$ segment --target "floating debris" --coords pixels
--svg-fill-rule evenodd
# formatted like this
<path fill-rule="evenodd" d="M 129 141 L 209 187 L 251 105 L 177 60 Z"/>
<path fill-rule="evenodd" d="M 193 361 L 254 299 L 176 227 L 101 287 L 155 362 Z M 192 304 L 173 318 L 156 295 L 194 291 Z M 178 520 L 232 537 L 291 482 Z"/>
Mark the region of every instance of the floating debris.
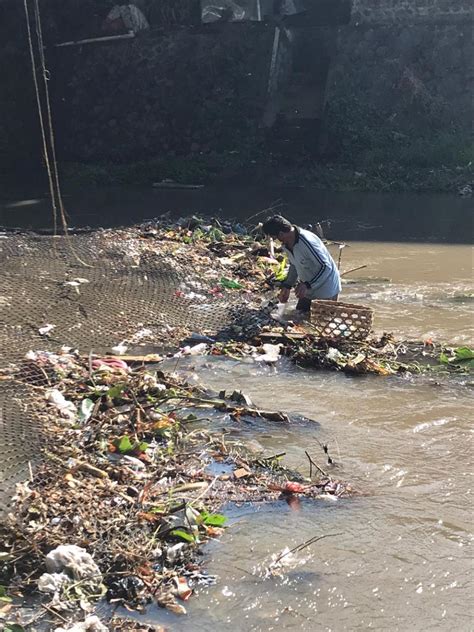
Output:
<path fill-rule="evenodd" d="M 351 486 L 324 476 L 307 479 L 282 465 L 281 456 L 265 458 L 200 421 L 200 411 L 211 408 L 217 414 L 230 414 L 235 421 L 254 415 L 273 423 L 292 423 L 285 413 L 257 409 L 242 392 L 213 394 L 159 369 L 159 364 L 145 369 L 140 363 L 126 367 L 96 364 L 73 354 L 65 355 L 60 375 L 49 374 L 51 388 L 43 393 L 43 408 L 48 420 L 45 429 L 45 459 L 28 484 L 19 484 L 10 511 L 0 527 L 0 556 L 4 562 L 3 579 L 10 595 L 31 594 L 47 596 L 49 610 L 71 622 L 79 604 L 92 604 L 105 596 L 109 601 L 142 611 L 150 601 L 181 615 L 199 587 L 214 584 L 217 578 L 207 575 L 197 550 L 209 539 L 219 537 L 226 529 L 226 516 L 219 512 L 230 502 L 270 502 L 297 494 L 301 498 L 319 498 L 327 494 L 351 496 Z M 227 464 L 221 473 L 207 466 L 217 462 Z M 42 363 L 45 357 L 39 352 L 31 363 Z"/>

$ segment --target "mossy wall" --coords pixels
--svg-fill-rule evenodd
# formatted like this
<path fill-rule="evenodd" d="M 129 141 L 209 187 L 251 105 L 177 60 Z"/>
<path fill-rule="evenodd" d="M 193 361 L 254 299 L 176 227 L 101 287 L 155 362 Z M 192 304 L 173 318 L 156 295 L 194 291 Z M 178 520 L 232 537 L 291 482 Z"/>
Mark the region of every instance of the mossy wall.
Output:
<path fill-rule="evenodd" d="M 338 53 L 332 65 L 328 89 L 328 112 L 326 123 L 329 138 L 326 149 L 327 157 L 337 161 L 342 160 L 355 164 L 393 161 L 414 162 L 414 166 L 467 163 L 472 157 L 471 141 L 474 83 L 473 6 L 465 0 L 409 0 L 385 0 L 375 3 L 370 0 L 356 0 L 352 24 L 340 29 Z"/>
<path fill-rule="evenodd" d="M 63 161 L 128 163 L 152 159 L 171 160 L 175 157 L 208 157 L 217 162 L 222 155 L 268 155 L 261 125 L 267 99 L 268 77 L 274 29 L 260 25 L 227 25 L 223 31 L 187 28 L 196 22 L 196 2 L 189 0 L 172 1 L 138 0 L 155 30 L 118 43 L 55 49 L 56 42 L 100 34 L 100 25 L 114 0 L 41 0 L 59 157 Z M 466 0 L 354 0 L 353 23 L 340 29 L 338 51 L 332 62 L 327 94 L 326 141 L 321 160 L 354 165 L 357 170 L 388 161 L 425 166 L 432 164 L 464 164 L 470 158 L 469 139 L 472 118 L 473 70 L 472 5 Z M 0 167 L 21 169 L 30 163 L 41 166 L 41 148 L 22 2 L 5 0 L 0 5 Z M 305 163 L 304 150 L 292 160 Z"/>
<path fill-rule="evenodd" d="M 112 44 L 68 48 L 55 55 L 53 91 L 60 152 L 64 159 L 81 161 L 111 160 L 117 162 L 135 161 L 164 154 L 181 155 L 238 150 L 243 146 L 256 143 L 266 98 L 266 89 L 273 34 L 273 29 L 228 24 L 224 31 L 215 31 L 208 34 L 179 31 L 165 35 L 145 34 L 134 39 Z"/>

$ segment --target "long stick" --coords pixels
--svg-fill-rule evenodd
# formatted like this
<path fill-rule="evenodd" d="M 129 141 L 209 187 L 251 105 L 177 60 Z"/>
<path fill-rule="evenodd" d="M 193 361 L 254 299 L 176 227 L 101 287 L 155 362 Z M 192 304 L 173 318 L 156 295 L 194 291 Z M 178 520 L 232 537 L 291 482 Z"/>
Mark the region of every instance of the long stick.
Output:
<path fill-rule="evenodd" d="M 81 40 L 73 41 L 69 41 L 61 43 L 55 45 L 55 47 L 60 47 L 81 45 L 86 44 L 97 42 L 101 42 L 117 40 L 134 38 L 136 33 L 130 32 L 129 33 L 120 35 L 112 36 L 107 36 L 95 38 L 89 38 Z"/>
<path fill-rule="evenodd" d="M 328 474 L 317 465 L 313 460 L 307 451 L 305 449 L 305 453 L 311 465 L 312 465 L 318 470 L 325 476 L 328 477 Z"/>
<path fill-rule="evenodd" d="M 341 277 L 353 272 L 363 269 L 367 267 L 367 265 L 366 264 L 348 270 L 340 274 Z"/>
<path fill-rule="evenodd" d="M 342 535 L 342 533 L 337 533 L 333 534 L 327 534 L 320 536 L 315 536 L 311 538 L 303 543 L 298 545 L 292 549 L 282 554 L 277 558 L 273 564 L 277 563 L 283 558 L 291 553 L 298 552 L 309 546 L 314 543 L 322 539 L 329 537 L 334 537 Z"/>

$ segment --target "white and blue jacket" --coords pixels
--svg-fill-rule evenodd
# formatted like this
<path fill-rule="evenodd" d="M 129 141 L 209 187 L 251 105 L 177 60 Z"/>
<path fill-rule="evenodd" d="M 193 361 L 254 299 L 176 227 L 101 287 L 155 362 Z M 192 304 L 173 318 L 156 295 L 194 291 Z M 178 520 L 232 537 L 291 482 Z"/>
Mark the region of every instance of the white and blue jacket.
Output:
<path fill-rule="evenodd" d="M 296 239 L 292 250 L 285 246 L 282 247 L 288 258 L 290 265 L 288 275 L 282 286 L 290 288 L 295 286 L 298 281 L 306 284 L 309 289 L 307 296 L 310 299 L 329 299 L 338 295 L 341 290 L 341 284 L 340 275 L 334 260 L 322 240 L 313 233 L 295 226 L 296 234 Z"/>

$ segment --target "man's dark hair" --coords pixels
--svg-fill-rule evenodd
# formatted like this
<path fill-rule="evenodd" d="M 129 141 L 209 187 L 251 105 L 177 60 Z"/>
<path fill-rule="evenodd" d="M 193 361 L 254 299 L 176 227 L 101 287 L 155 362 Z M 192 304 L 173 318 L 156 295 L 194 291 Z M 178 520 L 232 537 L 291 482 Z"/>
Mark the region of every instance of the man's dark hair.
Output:
<path fill-rule="evenodd" d="M 292 225 L 287 219 L 280 215 L 275 215 L 267 218 L 262 225 L 262 229 L 265 234 L 271 237 L 277 237 L 280 232 L 288 232 L 292 229 Z"/>

